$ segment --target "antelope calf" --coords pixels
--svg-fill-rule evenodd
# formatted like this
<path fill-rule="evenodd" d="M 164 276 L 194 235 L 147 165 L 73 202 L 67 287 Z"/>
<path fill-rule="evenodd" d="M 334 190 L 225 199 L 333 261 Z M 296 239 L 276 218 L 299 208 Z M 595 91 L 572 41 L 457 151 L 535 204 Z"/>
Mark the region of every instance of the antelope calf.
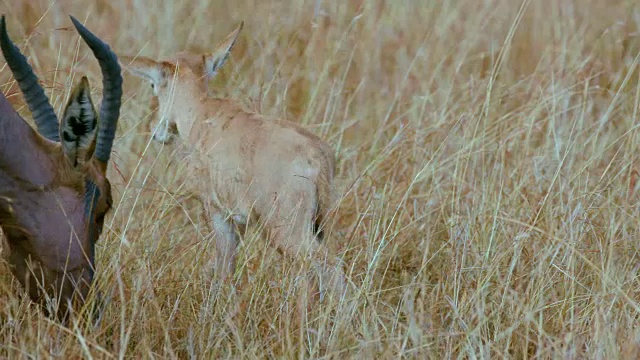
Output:
<path fill-rule="evenodd" d="M 335 258 L 327 256 L 326 248 L 320 242 L 323 236 L 322 227 L 330 206 L 331 188 L 335 170 L 335 160 L 333 149 L 318 137 L 294 123 L 268 118 L 246 110 L 237 103 L 229 99 L 207 97 L 207 80 L 214 76 L 227 59 L 243 25 L 242 22 L 211 54 L 197 54 L 181 53 L 170 59 L 156 61 L 147 57 L 120 56 L 121 65 L 127 71 L 150 82 L 158 102 L 159 120 L 155 127 L 154 140 L 165 143 L 171 141 L 175 134 L 179 135 L 180 145 L 189 155 L 185 161 L 190 174 L 185 187 L 202 201 L 216 240 L 216 275 L 223 280 L 235 270 L 235 252 L 239 242 L 238 232 L 243 233 L 248 222 L 258 221 L 263 224 L 275 246 L 283 253 L 296 257 L 310 254 L 314 263 L 320 270 L 321 290 L 326 281 L 332 280 L 334 290 L 341 291 L 344 285 L 344 274 Z M 336 276 L 330 280 L 331 273 Z"/>
<path fill-rule="evenodd" d="M 35 122 L 37 132 L 13 109 L 4 94 L 0 94 L 0 225 L 9 245 L 7 260 L 13 274 L 25 288 L 32 300 L 41 304 L 47 314 L 55 315 L 66 322 L 73 303 L 83 305 L 94 277 L 94 246 L 102 231 L 104 218 L 112 206 L 111 185 L 105 175 L 119 116 L 122 91 L 121 69 L 116 56 L 108 46 L 72 17 L 73 24 L 98 61 L 102 70 L 104 91 L 99 120 L 91 99 L 88 81 L 84 76 L 72 92 L 64 111 L 60 128 L 58 119 L 30 65 L 8 36 L 4 14 L 0 19 L 0 47 L 7 64 L 17 82 Z M 48 297 L 59 300 L 50 312 L 44 300 Z"/>

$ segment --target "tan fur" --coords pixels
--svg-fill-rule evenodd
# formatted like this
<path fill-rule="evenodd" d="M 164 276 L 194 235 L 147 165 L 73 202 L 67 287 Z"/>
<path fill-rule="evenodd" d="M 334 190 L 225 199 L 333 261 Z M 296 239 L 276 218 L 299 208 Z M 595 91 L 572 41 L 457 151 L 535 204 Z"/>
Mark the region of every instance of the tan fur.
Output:
<path fill-rule="evenodd" d="M 242 22 L 212 53 L 202 55 L 181 53 L 168 60 L 156 61 L 146 57 L 119 56 L 122 66 L 131 73 L 150 81 L 158 98 L 158 118 L 156 140 L 166 143 L 173 138 L 169 130 L 175 124 L 180 141 L 178 145 L 187 153 L 186 162 L 190 172 L 187 188 L 201 199 L 217 239 L 217 274 L 223 278 L 232 273 L 235 267 L 235 249 L 238 243 L 236 227 L 242 227 L 251 219 L 261 220 L 277 248 L 288 255 L 299 257 L 300 251 L 309 253 L 316 264 L 324 268 L 320 278 L 324 281 L 328 271 L 336 272 L 335 285 L 339 291 L 344 284 L 343 273 L 336 260 L 326 256 L 326 249 L 311 232 L 315 224 L 326 219 L 330 204 L 332 184 L 335 172 L 335 158 L 333 149 L 319 137 L 295 123 L 276 119 L 271 119 L 247 110 L 232 100 L 207 97 L 207 80 L 216 73 L 224 63 L 242 27 Z"/>

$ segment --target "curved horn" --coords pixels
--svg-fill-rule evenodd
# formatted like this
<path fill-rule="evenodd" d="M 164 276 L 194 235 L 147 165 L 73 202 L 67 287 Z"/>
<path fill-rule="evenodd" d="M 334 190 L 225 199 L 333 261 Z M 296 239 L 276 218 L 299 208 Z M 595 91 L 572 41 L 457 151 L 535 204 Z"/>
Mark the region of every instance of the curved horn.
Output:
<path fill-rule="evenodd" d="M 85 42 L 90 48 L 98 61 L 102 72 L 103 82 L 103 93 L 94 157 L 106 165 L 110 157 L 111 151 L 117 127 L 117 122 L 119 118 L 122 93 L 122 80 L 121 69 L 116 55 L 110 48 L 110 47 L 87 29 L 71 15 L 70 17 L 78 32 Z"/>
<path fill-rule="evenodd" d="M 0 19 L 0 47 L 7 63 L 17 82 L 35 122 L 38 132 L 43 136 L 49 140 L 59 142 L 59 127 L 57 117 L 43 89 L 39 84 L 37 78 L 25 57 L 10 39 L 6 30 L 5 15 L 3 14 Z"/>

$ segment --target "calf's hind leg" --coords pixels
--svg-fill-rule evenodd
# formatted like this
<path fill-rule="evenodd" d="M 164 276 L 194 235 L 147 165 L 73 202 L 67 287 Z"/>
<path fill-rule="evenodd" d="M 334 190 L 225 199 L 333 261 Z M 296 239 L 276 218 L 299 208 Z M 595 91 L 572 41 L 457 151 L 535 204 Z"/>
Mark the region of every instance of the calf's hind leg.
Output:
<path fill-rule="evenodd" d="M 308 257 L 319 274 L 321 298 L 325 297 L 325 289 L 329 288 L 335 295 L 341 296 L 345 289 L 345 277 L 342 268 L 337 259 L 330 255 L 326 246 L 320 243 L 314 232 L 313 220 L 316 212 L 314 199 L 310 199 L 300 196 L 297 204 L 284 198 L 279 201 L 269 219 L 268 224 L 272 239 L 275 244 L 282 253 L 295 259 Z"/>

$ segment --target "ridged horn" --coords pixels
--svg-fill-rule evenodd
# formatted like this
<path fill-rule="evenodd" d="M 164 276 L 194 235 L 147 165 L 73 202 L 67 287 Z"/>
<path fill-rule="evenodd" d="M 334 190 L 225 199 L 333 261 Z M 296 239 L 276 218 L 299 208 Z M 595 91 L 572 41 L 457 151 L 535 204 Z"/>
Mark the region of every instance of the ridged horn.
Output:
<path fill-rule="evenodd" d="M 37 78 L 25 57 L 10 39 L 6 30 L 5 14 L 0 17 L 0 47 L 4 57 L 25 99 L 39 133 L 49 140 L 59 142 L 59 126 L 57 117 L 43 89 L 39 84 Z"/>
<path fill-rule="evenodd" d="M 122 81 L 121 69 L 116 55 L 110 48 L 110 47 L 87 29 L 72 16 L 69 16 L 79 34 L 90 48 L 98 61 L 102 72 L 103 95 L 100 113 L 94 157 L 106 165 L 109 160 L 118 122 L 120 111 L 122 92 Z"/>

